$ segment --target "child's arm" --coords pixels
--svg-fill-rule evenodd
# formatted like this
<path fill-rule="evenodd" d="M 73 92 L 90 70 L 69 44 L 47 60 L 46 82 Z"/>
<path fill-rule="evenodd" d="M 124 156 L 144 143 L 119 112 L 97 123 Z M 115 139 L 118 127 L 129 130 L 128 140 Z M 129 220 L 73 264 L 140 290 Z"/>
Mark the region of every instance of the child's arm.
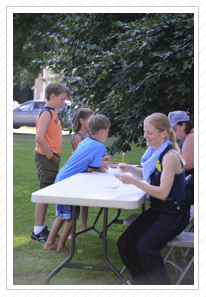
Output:
<path fill-rule="evenodd" d="M 186 172 L 187 171 L 190 170 L 194 168 L 194 134 L 189 134 L 185 139 L 182 149 L 182 157 L 186 163 L 184 167 Z"/>
<path fill-rule="evenodd" d="M 99 168 L 98 169 L 94 169 L 93 171 L 100 172 L 106 172 L 109 168 L 107 164 L 101 164 Z"/>
<path fill-rule="evenodd" d="M 43 151 L 47 158 L 51 158 L 53 154 L 53 153 L 50 149 L 45 139 L 45 135 L 47 130 L 48 125 L 51 119 L 51 115 L 48 111 L 44 111 L 39 118 L 38 129 L 37 127 L 36 136 L 36 141 L 40 147 L 42 151 Z"/>
<path fill-rule="evenodd" d="M 92 171 L 98 172 L 104 172 L 109 169 L 108 166 L 108 164 L 106 163 L 101 164 L 102 156 L 103 155 L 105 151 L 105 147 L 103 145 L 99 145 L 94 151 L 93 154 L 93 158 L 92 160 L 88 162 L 88 169 L 92 169 Z M 90 172 L 92 172 L 91 171 L 87 171 Z"/>
<path fill-rule="evenodd" d="M 94 170 L 91 168 L 87 168 L 86 172 L 92 172 Z"/>
<path fill-rule="evenodd" d="M 86 172 L 93 172 L 91 171 L 100 172 L 106 172 L 104 171 L 108 170 L 108 165 L 104 164 L 100 164 L 102 165 L 97 169 L 89 168 L 87 168 Z"/>
<path fill-rule="evenodd" d="M 74 137 L 72 144 L 73 144 L 74 150 L 75 151 L 77 149 L 78 145 L 82 140 L 81 136 L 78 134 L 77 133 Z"/>

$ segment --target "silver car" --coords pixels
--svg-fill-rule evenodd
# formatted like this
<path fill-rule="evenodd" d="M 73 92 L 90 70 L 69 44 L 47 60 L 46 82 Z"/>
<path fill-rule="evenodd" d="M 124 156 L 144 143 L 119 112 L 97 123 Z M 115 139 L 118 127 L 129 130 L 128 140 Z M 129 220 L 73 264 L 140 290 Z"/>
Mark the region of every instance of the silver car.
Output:
<path fill-rule="evenodd" d="M 26 126 L 35 127 L 36 123 L 36 118 L 38 114 L 40 109 L 45 105 L 46 101 L 42 101 L 30 100 L 32 101 L 28 101 L 22 104 L 13 110 L 13 128 L 17 128 L 16 129 L 22 126 Z"/>
<path fill-rule="evenodd" d="M 18 108 L 13 109 L 13 128 L 17 129 L 22 126 L 36 127 L 36 118 L 38 114 L 40 109 L 45 105 L 46 101 L 35 100 L 31 100 L 24 103 L 17 107 Z M 67 127 L 71 124 L 72 120 L 72 113 L 67 108 L 67 119 L 63 118 L 62 120 L 60 116 L 60 120 L 64 122 L 66 127 Z M 66 103 L 60 110 L 55 110 L 57 113 L 63 109 L 67 107 Z"/>

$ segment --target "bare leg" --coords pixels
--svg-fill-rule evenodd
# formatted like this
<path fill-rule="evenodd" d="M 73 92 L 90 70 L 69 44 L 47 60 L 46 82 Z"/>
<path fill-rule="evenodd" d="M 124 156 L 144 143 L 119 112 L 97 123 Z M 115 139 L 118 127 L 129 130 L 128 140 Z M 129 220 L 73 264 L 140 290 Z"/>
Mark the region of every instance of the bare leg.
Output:
<path fill-rule="evenodd" d="M 81 209 L 81 231 L 87 229 L 87 225 L 88 211 L 88 207 L 84 206 L 82 206 Z M 92 233 L 88 231 L 83 234 L 92 235 Z"/>
<path fill-rule="evenodd" d="M 38 203 L 37 202 L 35 209 L 35 226 L 43 226 L 45 221 L 46 213 L 48 204 Z"/>
<path fill-rule="evenodd" d="M 45 243 L 43 248 L 46 250 L 49 249 L 57 249 L 57 245 L 54 242 L 56 236 L 58 232 L 62 226 L 65 220 L 63 220 L 58 217 L 57 217 L 54 222 L 48 237 L 46 243 Z"/>
<path fill-rule="evenodd" d="M 81 209 L 81 231 L 85 230 L 86 228 L 87 230 L 87 225 L 88 211 L 88 207 L 84 206 L 82 206 Z M 89 235 L 92 235 L 92 233 L 88 231 L 83 234 Z M 70 233 L 68 237 L 68 239 L 70 239 L 71 241 L 72 237 L 72 234 Z M 77 238 L 76 241 L 78 241 Z"/>
<path fill-rule="evenodd" d="M 70 234 L 72 227 L 72 219 L 67 219 L 64 225 L 62 233 L 57 249 L 57 251 L 67 251 L 69 248 L 66 247 L 65 244 L 69 234 Z"/>

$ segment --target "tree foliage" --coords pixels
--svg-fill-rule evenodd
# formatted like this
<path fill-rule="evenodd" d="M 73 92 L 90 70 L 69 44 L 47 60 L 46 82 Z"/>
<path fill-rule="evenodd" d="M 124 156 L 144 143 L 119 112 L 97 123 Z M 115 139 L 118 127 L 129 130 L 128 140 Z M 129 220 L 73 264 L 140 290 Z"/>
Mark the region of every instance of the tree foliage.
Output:
<path fill-rule="evenodd" d="M 31 61 L 42 61 L 43 57 L 42 52 L 52 50 L 51 44 L 48 42 L 48 38 L 54 34 L 58 34 L 57 28 L 52 25 L 59 20 L 63 20 L 65 16 L 64 14 L 54 14 L 50 13 L 46 14 L 38 13 L 37 14 L 31 13 L 14 13 L 13 18 L 13 88 L 13 99 L 20 103 L 24 102 L 33 98 L 33 92 L 30 88 L 33 86 L 38 75 L 42 70 L 41 63 L 34 63 Z"/>
<path fill-rule="evenodd" d="M 117 151 L 125 151 L 130 150 L 130 143 L 134 141 L 137 145 L 145 143 L 140 141 L 142 134 L 143 121 L 145 117 L 154 112 L 161 112 L 167 115 L 170 111 L 179 110 L 187 110 L 193 115 L 194 95 L 194 14 L 111 14 L 92 13 L 94 14 L 69 14 L 52 26 L 53 34 L 48 34 L 47 42 L 50 49 L 45 51 L 38 63 L 41 67 L 48 66 L 53 70 L 62 81 L 66 82 L 68 86 L 73 92 L 74 104 L 87 105 L 95 111 L 105 114 L 110 120 L 112 124 L 110 131 L 110 136 L 115 135 L 118 139 L 110 150 L 111 155 Z M 80 77 L 83 79 L 74 81 L 73 77 Z M 39 31 L 38 36 L 42 36 Z"/>
<path fill-rule="evenodd" d="M 19 67 L 28 71 L 36 76 L 41 70 L 41 65 L 38 63 L 32 63 L 33 59 L 38 62 L 42 61 L 43 57 L 42 54 L 44 51 L 48 51 L 52 50 L 52 45 L 48 41 L 49 38 L 55 36 L 52 34 L 58 34 L 58 29 L 52 26 L 59 20 L 63 20 L 66 15 L 64 14 L 58 14 L 48 13 L 44 14 L 40 13 L 14 13 L 13 18 L 13 54 L 14 68 Z"/>

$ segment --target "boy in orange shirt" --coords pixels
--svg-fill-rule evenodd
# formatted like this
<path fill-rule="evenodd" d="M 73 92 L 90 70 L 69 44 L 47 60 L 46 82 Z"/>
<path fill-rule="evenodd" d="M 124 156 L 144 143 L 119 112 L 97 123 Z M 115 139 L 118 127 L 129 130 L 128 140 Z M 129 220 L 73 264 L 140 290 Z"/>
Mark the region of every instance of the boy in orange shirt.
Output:
<path fill-rule="evenodd" d="M 39 182 L 39 189 L 46 187 L 54 183 L 59 167 L 61 150 L 62 142 L 62 130 L 60 121 L 54 109 L 60 109 L 65 103 L 66 98 L 70 95 L 70 91 L 66 86 L 59 82 L 51 82 L 45 89 L 46 104 L 40 111 L 37 117 L 36 122 L 36 147 L 34 153 L 34 159 L 38 178 Z M 49 232 L 45 224 L 45 220 L 47 208 L 48 204 L 37 203 L 35 209 L 35 222 L 34 231 L 32 232 L 31 239 L 36 240 L 42 242 L 46 242 Z"/>

